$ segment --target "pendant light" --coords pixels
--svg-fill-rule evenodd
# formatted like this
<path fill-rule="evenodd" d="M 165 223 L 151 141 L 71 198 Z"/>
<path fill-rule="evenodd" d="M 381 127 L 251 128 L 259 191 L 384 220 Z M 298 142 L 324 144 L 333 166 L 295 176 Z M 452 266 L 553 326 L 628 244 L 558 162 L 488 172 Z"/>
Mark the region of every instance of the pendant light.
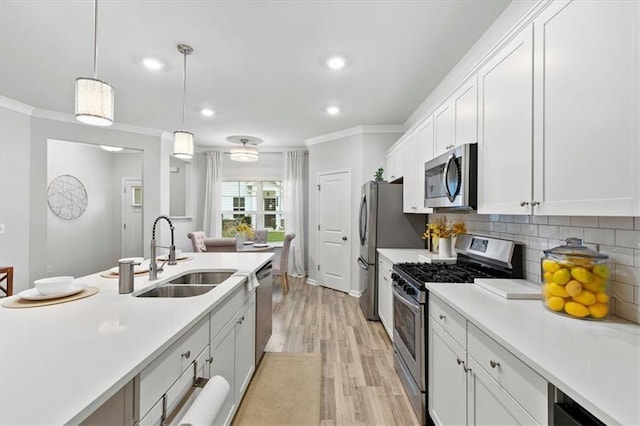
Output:
<path fill-rule="evenodd" d="M 114 114 L 114 90 L 111 85 L 103 81 L 97 79 L 97 19 L 98 11 L 97 0 L 94 0 L 94 46 L 93 78 L 87 77 L 81 77 L 76 79 L 75 84 L 75 115 L 77 120 L 84 123 L 97 126 L 109 126 L 113 124 Z"/>
<path fill-rule="evenodd" d="M 242 162 L 254 162 L 258 161 L 259 156 L 257 147 L 253 146 L 246 146 L 250 139 L 243 139 L 239 139 L 243 146 L 230 149 L 230 156 L 231 160 Z"/>
<path fill-rule="evenodd" d="M 194 135 L 191 133 L 184 130 L 184 126 L 186 106 L 186 57 L 194 51 L 190 46 L 183 44 L 179 44 L 177 47 L 179 52 L 184 55 L 183 86 L 183 101 L 182 124 L 182 130 L 174 132 L 173 156 L 182 159 L 191 159 L 194 154 Z"/>

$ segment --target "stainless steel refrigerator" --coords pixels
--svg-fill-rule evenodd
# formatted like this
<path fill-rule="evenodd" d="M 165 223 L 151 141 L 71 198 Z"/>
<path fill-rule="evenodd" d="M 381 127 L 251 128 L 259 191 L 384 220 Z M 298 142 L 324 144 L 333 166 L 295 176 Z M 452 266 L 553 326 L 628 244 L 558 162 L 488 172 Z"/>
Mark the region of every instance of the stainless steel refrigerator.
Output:
<path fill-rule="evenodd" d="M 360 288 L 364 288 L 364 292 L 360 298 L 360 305 L 366 318 L 370 320 L 379 320 L 377 295 L 378 289 L 378 275 L 377 271 L 378 259 L 377 248 L 425 248 L 425 242 L 421 237 L 425 231 L 426 215 L 422 214 L 403 214 L 403 184 L 369 181 L 363 185 L 360 205 L 359 220 L 360 255 L 358 261 L 360 268 Z"/>

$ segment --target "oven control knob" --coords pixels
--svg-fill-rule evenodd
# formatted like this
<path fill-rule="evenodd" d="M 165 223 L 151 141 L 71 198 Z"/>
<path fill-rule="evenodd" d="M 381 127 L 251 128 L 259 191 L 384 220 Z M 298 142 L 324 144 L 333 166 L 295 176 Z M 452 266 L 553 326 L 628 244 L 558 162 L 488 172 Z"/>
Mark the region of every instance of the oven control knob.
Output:
<path fill-rule="evenodd" d="M 409 287 L 405 289 L 406 293 L 409 295 L 414 295 L 416 294 L 416 290 L 410 286 L 406 286 Z"/>
<path fill-rule="evenodd" d="M 394 273 L 391 274 L 391 277 L 393 281 L 396 281 L 399 276 L 398 275 L 398 274 L 394 272 Z"/>

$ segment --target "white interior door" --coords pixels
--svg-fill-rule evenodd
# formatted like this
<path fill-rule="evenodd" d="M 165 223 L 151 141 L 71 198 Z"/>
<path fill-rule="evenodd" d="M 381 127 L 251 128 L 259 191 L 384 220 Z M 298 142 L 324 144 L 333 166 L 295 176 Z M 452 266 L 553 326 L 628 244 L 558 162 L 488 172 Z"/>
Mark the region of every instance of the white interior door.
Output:
<path fill-rule="evenodd" d="M 319 189 L 318 193 L 319 219 L 319 284 L 340 291 L 349 292 L 350 286 L 350 273 L 351 257 L 350 252 L 351 178 L 350 171 L 343 171 L 334 173 L 318 174 Z"/>
<path fill-rule="evenodd" d="M 122 243 L 121 252 L 121 257 L 126 257 L 143 256 L 143 232 L 142 225 L 143 221 L 142 188 L 142 181 L 139 179 L 133 179 L 123 178 L 122 203 L 122 220 L 121 239 Z"/>

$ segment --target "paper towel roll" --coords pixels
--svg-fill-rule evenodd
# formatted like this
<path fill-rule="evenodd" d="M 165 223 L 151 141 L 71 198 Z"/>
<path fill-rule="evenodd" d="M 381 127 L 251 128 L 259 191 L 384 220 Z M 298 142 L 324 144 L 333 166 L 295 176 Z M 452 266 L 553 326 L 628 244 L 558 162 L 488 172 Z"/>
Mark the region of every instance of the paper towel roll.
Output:
<path fill-rule="evenodd" d="M 213 425 L 214 422 L 229 393 L 230 387 L 229 383 L 221 376 L 213 376 L 208 382 L 199 394 L 180 422 L 180 426 L 192 426 Z"/>

